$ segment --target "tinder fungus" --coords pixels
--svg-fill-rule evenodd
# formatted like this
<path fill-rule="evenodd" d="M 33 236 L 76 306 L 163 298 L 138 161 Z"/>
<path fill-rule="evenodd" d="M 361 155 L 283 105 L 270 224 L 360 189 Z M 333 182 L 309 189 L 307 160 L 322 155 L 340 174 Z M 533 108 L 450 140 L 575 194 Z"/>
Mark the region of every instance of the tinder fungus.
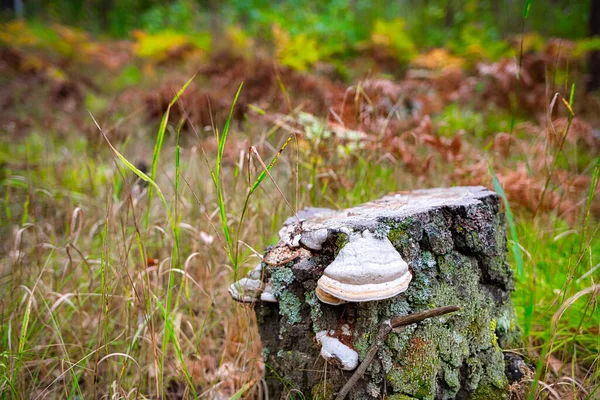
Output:
<path fill-rule="evenodd" d="M 387 238 L 376 239 L 367 229 L 361 233 L 351 235 L 348 243 L 341 249 L 332 263 L 326 268 L 317 283 L 317 289 L 316 293 L 320 300 L 329 304 L 336 304 L 334 299 L 352 302 L 363 302 L 387 299 L 405 291 L 412 277 L 407 264 Z"/>
<path fill-rule="evenodd" d="M 305 398 L 333 398 L 359 367 L 384 320 L 450 305 L 460 306 L 460 311 L 414 324 L 389 333 L 346 398 L 359 399 L 419 399 L 484 398 L 489 400 L 509 398 L 503 351 L 522 347 L 520 332 L 510 295 L 514 288 L 512 271 L 507 262 L 505 223 L 497 194 L 482 187 L 455 187 L 396 193 L 346 210 L 307 209 L 288 219 L 280 230 L 278 243 L 266 250 L 261 266 L 230 287 L 234 300 L 250 302 L 255 309 L 262 344 L 269 398 L 277 398 L 288 393 L 302 393 Z"/>

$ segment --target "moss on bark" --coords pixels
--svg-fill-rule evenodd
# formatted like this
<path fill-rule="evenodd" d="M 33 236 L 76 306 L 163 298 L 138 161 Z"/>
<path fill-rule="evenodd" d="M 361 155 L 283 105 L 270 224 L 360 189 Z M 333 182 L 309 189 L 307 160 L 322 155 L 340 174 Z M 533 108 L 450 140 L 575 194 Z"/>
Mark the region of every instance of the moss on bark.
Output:
<path fill-rule="evenodd" d="M 502 349 L 521 346 L 520 332 L 509 293 L 514 287 L 512 272 L 506 260 L 506 233 L 497 195 L 482 188 L 466 188 L 458 195 L 459 189 L 440 189 L 440 198 L 421 193 L 404 195 L 403 199 L 425 202 L 410 212 L 390 200 L 368 203 L 352 210 L 324 214 L 304 220 L 302 229 L 328 228 L 330 236 L 319 252 L 313 251 L 310 257 L 296 259 L 283 266 L 268 266 L 267 273 L 280 304 L 257 303 L 256 309 L 266 362 L 272 370 L 267 375 L 271 396 L 277 397 L 284 387 L 299 390 L 307 398 L 331 398 L 352 373 L 324 363 L 314 336 L 319 330 L 327 330 L 338 336 L 363 359 L 382 321 L 388 318 L 447 305 L 460 305 L 461 311 L 409 326 L 389 334 L 364 376 L 353 388 L 349 398 L 360 399 L 378 398 L 385 394 L 390 399 L 397 399 L 504 398 L 508 392 Z M 368 228 L 377 236 L 387 237 L 409 265 L 414 276 L 407 291 L 387 300 L 333 306 L 319 302 L 314 291 L 325 268 L 348 241 L 347 231 L 358 232 Z M 438 204 L 447 193 L 450 200 Z M 427 202 L 438 202 L 436 206 L 428 207 Z"/>

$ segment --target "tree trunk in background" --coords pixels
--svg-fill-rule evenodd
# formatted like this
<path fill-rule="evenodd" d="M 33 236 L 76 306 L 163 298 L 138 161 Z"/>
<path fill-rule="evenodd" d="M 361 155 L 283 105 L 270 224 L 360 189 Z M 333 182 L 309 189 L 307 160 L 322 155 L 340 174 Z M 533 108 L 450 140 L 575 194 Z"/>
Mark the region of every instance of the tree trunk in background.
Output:
<path fill-rule="evenodd" d="M 453 0 L 447 0 L 447 4 L 446 5 L 444 23 L 445 21 L 445 26 L 450 28 L 453 27 L 454 23 L 454 15 L 455 11 L 453 5 Z"/>
<path fill-rule="evenodd" d="M 4 12 L 6 11 L 10 11 L 12 12 L 14 8 L 14 4 L 13 0 L 1 0 L 0 3 L 0 10 Z"/>
<path fill-rule="evenodd" d="M 111 11 L 113 7 L 113 0 L 102 0 L 99 5 L 99 13 L 100 21 L 102 28 L 103 32 L 110 32 L 110 20 L 109 16 Z"/>
<path fill-rule="evenodd" d="M 386 319 L 449 305 L 462 307 L 456 313 L 415 324 L 389 334 L 363 376 L 354 386 L 348 398 L 373 399 L 396 395 L 392 398 L 508 398 L 508 387 L 503 350 L 522 346 L 519 327 L 509 293 L 514 289 L 513 272 L 507 262 L 507 245 L 504 217 L 500 210 L 499 196 L 483 187 L 457 187 L 404 192 L 345 210 L 307 209 L 287 221 L 280 233 L 280 242 L 266 251 L 262 266 L 262 281 L 270 283 L 277 302 L 258 301 L 255 309 L 262 342 L 270 398 L 280 398 L 282 391 L 298 390 L 307 397 L 330 399 L 352 377 L 353 371 L 342 371 L 335 363 L 325 364 L 315 337 L 317 332 L 328 331 L 356 351 L 362 362 L 382 322 Z M 350 303 L 335 306 L 322 303 L 315 294 L 317 281 L 342 247 L 347 245 L 349 238 L 367 230 L 381 240 L 389 240 L 409 266 L 413 275 L 407 291 L 385 300 Z"/>
<path fill-rule="evenodd" d="M 587 87 L 588 91 L 594 91 L 600 89 L 600 51 L 592 51 L 588 57 L 588 73 L 590 77 Z M 589 37 L 600 36 L 600 0 L 591 0 L 591 5 L 589 25 Z"/>

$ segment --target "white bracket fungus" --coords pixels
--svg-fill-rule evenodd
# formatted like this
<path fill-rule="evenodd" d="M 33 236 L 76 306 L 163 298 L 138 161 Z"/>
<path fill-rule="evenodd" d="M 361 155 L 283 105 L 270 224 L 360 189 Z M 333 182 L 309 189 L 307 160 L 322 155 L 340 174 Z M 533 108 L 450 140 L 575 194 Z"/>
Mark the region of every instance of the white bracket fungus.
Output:
<path fill-rule="evenodd" d="M 323 243 L 327 240 L 328 236 L 328 230 L 324 228 L 323 229 L 319 229 L 312 231 L 306 231 L 302 232 L 300 240 L 300 244 L 301 244 L 309 249 L 317 251 L 321 250 Z"/>
<path fill-rule="evenodd" d="M 230 285 L 229 289 L 229 293 L 233 299 L 239 302 L 251 303 L 260 298 L 262 290 L 262 284 L 261 280 L 248 278 L 247 277 L 239 280 Z"/>
<path fill-rule="evenodd" d="M 262 263 L 259 263 L 255 268 L 248 272 L 248 273 L 246 276 L 247 278 L 259 280 L 262 278 L 262 272 L 263 266 L 262 268 Z"/>
<path fill-rule="evenodd" d="M 264 289 L 260 296 L 260 300 L 265 302 L 269 302 L 276 303 L 278 302 L 277 298 L 274 295 L 272 291 L 272 287 L 270 283 L 267 283 L 267 284 Z"/>
<path fill-rule="evenodd" d="M 363 302 L 387 299 L 405 291 L 410 283 L 412 276 L 407 264 L 387 238 L 380 240 L 375 237 L 366 229 L 362 234 L 351 234 L 349 241 L 340 251 L 335 259 L 324 271 L 323 275 L 318 281 L 316 293 L 320 300 L 329 304 L 338 304 L 343 301 L 354 302 Z"/>
<path fill-rule="evenodd" d="M 301 235 L 297 233 L 297 224 L 289 224 L 282 227 L 278 233 L 278 236 L 280 240 L 280 243 L 284 244 L 291 248 L 299 247 Z"/>
<path fill-rule="evenodd" d="M 246 276 L 230 285 L 229 290 L 230 295 L 235 301 L 247 303 L 251 303 L 259 299 L 266 302 L 278 302 L 272 292 L 271 283 L 263 284 L 262 279 L 263 269 L 262 264 L 258 264 L 255 268 L 250 271 Z"/>
<path fill-rule="evenodd" d="M 322 345 L 320 355 L 328 361 L 338 365 L 341 369 L 349 371 L 356 369 L 359 359 L 358 354 L 356 351 L 344 344 L 337 338 L 329 336 L 327 331 L 321 331 L 316 334 L 316 339 Z"/>

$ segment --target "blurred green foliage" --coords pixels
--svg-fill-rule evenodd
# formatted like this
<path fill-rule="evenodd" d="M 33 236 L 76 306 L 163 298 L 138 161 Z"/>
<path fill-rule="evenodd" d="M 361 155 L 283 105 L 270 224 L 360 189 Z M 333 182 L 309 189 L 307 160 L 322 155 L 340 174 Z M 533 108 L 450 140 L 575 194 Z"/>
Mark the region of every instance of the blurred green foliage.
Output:
<path fill-rule="evenodd" d="M 397 59 L 401 61 L 407 62 L 413 59 L 417 54 L 415 43 L 411 38 L 405 28 L 405 21 L 399 18 L 389 21 L 378 19 L 375 23 L 372 31 L 371 38 L 372 46 L 377 47 L 382 47 L 386 49 Z"/>
<path fill-rule="evenodd" d="M 211 43 L 211 35 L 201 32 L 190 34 L 180 33 L 171 29 L 168 29 L 149 34 L 138 30 L 134 34 L 137 40 L 136 47 L 136 54 L 140 57 L 145 58 L 149 58 L 157 60 L 163 60 L 169 57 L 169 53 L 175 49 L 182 48 L 195 48 L 203 50 L 209 50 Z"/>
<path fill-rule="evenodd" d="M 524 1 L 506 0 L 372 0 L 334 0 L 318 2 L 303 0 L 174 0 L 170 1 L 154 0 L 29 0 L 25 6 L 26 17 L 35 19 L 40 18 L 76 26 L 97 33 L 106 33 L 117 36 L 126 36 L 132 29 L 142 29 L 152 32 L 168 28 L 189 32 L 196 29 L 205 30 L 213 20 L 240 23 L 254 36 L 270 36 L 272 23 L 278 24 L 293 36 L 303 34 L 315 38 L 325 45 L 351 47 L 360 41 L 368 39 L 377 20 L 403 18 L 406 22 L 410 33 L 420 46 L 440 46 L 448 40 L 456 40 L 467 24 L 478 23 L 493 35 L 521 32 Z M 527 18 L 526 29 L 536 31 L 546 36 L 557 36 L 572 39 L 584 37 L 587 31 L 590 0 L 552 0 L 549 5 L 545 2 L 533 2 Z"/>
<path fill-rule="evenodd" d="M 433 118 L 438 130 L 439 135 L 451 138 L 461 131 L 479 139 L 486 139 L 500 132 L 508 132 L 510 128 L 512 116 L 505 111 L 492 107 L 483 111 L 479 111 L 453 103 L 444 108 L 441 112 Z M 522 122 L 518 120 L 515 122 Z"/>
<path fill-rule="evenodd" d="M 303 0 L 173 0 L 169 1 L 153 0 L 31 0 L 25 6 L 25 16 L 31 21 L 50 21 L 83 29 L 92 33 L 117 37 L 129 37 L 133 31 L 143 31 L 146 37 L 138 40 L 138 55 L 149 54 L 161 58 L 174 43 L 189 44 L 203 50 L 209 50 L 212 44 L 207 32 L 211 32 L 216 46 L 222 34 L 234 40 L 234 46 L 240 45 L 240 51 L 248 52 L 248 38 L 271 44 L 280 62 L 298 70 L 306 70 L 318 61 L 338 61 L 353 58 L 357 52 L 375 50 L 404 62 L 412 61 L 419 49 L 437 47 L 447 48 L 471 65 L 481 59 L 494 60 L 513 55 L 508 40 L 514 34 L 533 31 L 544 37 L 557 36 L 569 39 L 583 39 L 587 34 L 590 0 L 552 0 L 550 5 L 533 1 L 527 18 L 523 18 L 525 1 L 505 0 L 352 0 L 334 0 L 318 2 Z M 599 47 L 597 40 L 586 42 L 580 46 L 582 52 Z"/>

